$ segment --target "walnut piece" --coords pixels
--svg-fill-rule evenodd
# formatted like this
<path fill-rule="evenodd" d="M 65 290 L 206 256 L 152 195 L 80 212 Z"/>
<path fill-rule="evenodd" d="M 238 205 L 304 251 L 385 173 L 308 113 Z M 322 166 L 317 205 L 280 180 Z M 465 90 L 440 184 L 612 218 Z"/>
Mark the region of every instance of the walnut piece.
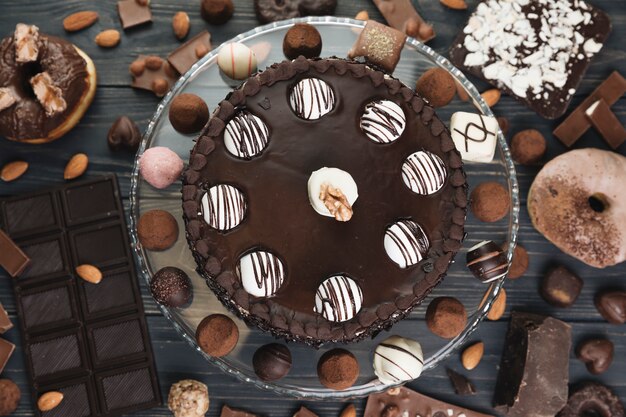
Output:
<path fill-rule="evenodd" d="M 339 188 L 335 187 L 328 183 L 323 183 L 320 188 L 320 193 L 319 197 L 323 202 L 325 206 L 334 217 L 336 220 L 344 222 L 350 220 L 353 214 L 352 208 L 344 193 Z"/>
<path fill-rule="evenodd" d="M 16 61 L 19 63 L 24 63 L 36 61 L 38 57 L 39 48 L 38 44 L 39 36 L 39 30 L 37 26 L 18 23 L 15 30 L 14 35 L 15 49 Z"/>
<path fill-rule="evenodd" d="M 62 95 L 62 92 L 60 88 L 54 85 L 53 80 L 47 72 L 43 72 L 34 76 L 30 79 L 30 83 L 37 98 L 40 103 L 49 117 L 62 112 L 68 107 Z"/>
<path fill-rule="evenodd" d="M 0 88 L 0 111 L 2 111 L 10 107 L 15 103 L 17 99 L 16 98 L 10 89 L 6 88 Z"/>

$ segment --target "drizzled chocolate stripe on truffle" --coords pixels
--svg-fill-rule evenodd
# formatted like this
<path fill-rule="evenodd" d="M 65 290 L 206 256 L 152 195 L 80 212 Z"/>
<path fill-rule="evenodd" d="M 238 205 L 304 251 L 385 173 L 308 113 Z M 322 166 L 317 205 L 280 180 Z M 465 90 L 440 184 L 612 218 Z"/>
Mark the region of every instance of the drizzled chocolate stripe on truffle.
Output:
<path fill-rule="evenodd" d="M 250 254 L 254 279 L 257 287 L 263 294 L 263 296 L 267 297 L 276 293 L 282 284 L 284 277 L 283 265 L 279 258 L 269 252 L 259 251 Z"/>
<path fill-rule="evenodd" d="M 290 94 L 290 102 L 292 109 L 298 117 L 309 120 L 313 120 L 318 119 L 332 110 L 335 103 L 335 97 L 332 88 L 325 82 L 316 78 L 306 78 L 297 83 L 293 88 Z"/>
<path fill-rule="evenodd" d="M 316 311 L 321 314 L 329 321 L 341 322 L 352 319 L 360 310 L 362 303 L 363 297 L 361 289 L 354 280 L 346 276 L 338 275 L 325 280 L 318 288 L 316 295 Z"/>
<path fill-rule="evenodd" d="M 409 156 L 403 165 L 402 170 L 402 176 L 405 183 L 413 192 L 423 195 L 428 195 L 437 191 L 443 186 L 446 176 L 446 169 L 442 160 L 437 156 L 432 153 L 425 151 L 418 151 Z"/>
<path fill-rule="evenodd" d="M 227 125 L 224 137 L 225 145 L 230 153 L 241 158 L 248 159 L 260 153 L 267 145 L 269 138 L 269 132 L 265 123 L 258 117 L 247 111 L 239 111 Z"/>
<path fill-rule="evenodd" d="M 423 354 L 420 344 L 414 340 L 403 338 L 399 336 L 392 336 L 383 341 L 376 347 L 374 361 L 374 369 L 376 374 L 383 383 L 394 383 L 411 380 L 419 377 L 423 369 Z"/>
<path fill-rule="evenodd" d="M 364 113 L 361 118 L 361 128 L 368 138 L 377 143 L 389 143 L 394 141 L 400 137 L 404 130 L 406 122 L 404 113 L 400 107 L 392 101 L 386 100 L 377 100 L 366 105 Z"/>
<path fill-rule="evenodd" d="M 246 202 L 244 196 L 239 190 L 232 186 L 223 184 L 218 185 L 210 188 L 206 194 L 202 197 L 202 206 L 203 216 L 206 222 L 212 227 L 219 230 L 228 230 L 240 224 L 246 212 Z"/>
<path fill-rule="evenodd" d="M 414 265 L 421 261 L 428 250 L 429 246 L 429 241 L 424 231 L 420 225 L 411 220 L 401 220 L 388 227 L 385 233 L 386 240 L 385 244 L 385 248 L 391 259 L 403 268 L 409 266 Z"/>

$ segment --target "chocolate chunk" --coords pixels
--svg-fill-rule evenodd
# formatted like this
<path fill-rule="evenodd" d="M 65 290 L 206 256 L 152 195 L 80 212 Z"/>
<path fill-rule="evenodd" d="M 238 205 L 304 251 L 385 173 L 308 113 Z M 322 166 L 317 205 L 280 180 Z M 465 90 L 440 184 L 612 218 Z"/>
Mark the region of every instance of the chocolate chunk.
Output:
<path fill-rule="evenodd" d="M 11 277 L 16 278 L 26 269 L 30 262 L 29 258 L 11 239 L 1 228 L 0 230 L 0 266 L 4 268 Z"/>
<path fill-rule="evenodd" d="M 283 42 L 283 51 L 286 57 L 290 59 L 295 59 L 301 55 L 307 58 L 312 58 L 319 57 L 322 49 L 322 39 L 320 33 L 314 26 L 307 23 L 297 23 L 289 29 L 285 35 Z"/>
<path fill-rule="evenodd" d="M 583 287 L 583 280 L 563 266 L 559 266 L 549 271 L 542 281 L 540 289 L 540 294 L 546 302 L 557 307 L 570 307 L 577 299 Z"/>
<path fill-rule="evenodd" d="M 301 406 L 299 410 L 294 413 L 293 417 L 318 417 L 317 414 L 314 413 L 310 410 L 303 406 Z"/>
<path fill-rule="evenodd" d="M 18 386 L 12 381 L 8 379 L 0 379 L 0 416 L 7 416 L 12 414 L 17 408 L 19 404 L 21 397 L 21 392 Z"/>
<path fill-rule="evenodd" d="M 467 266 L 475 277 L 486 283 L 499 279 L 506 274 L 509 266 L 506 253 L 497 245 L 492 241 L 483 241 L 468 250 L 466 257 Z"/>
<path fill-rule="evenodd" d="M 569 353 L 571 345 L 571 327 L 562 321 L 549 317 L 529 313 L 513 312 L 500 365 L 494 398 L 494 406 L 497 411 L 509 417 L 533 416 L 538 417 L 552 417 L 564 407 L 567 401 L 569 370 Z"/>
<path fill-rule="evenodd" d="M 265 381 L 275 381 L 285 376 L 289 371 L 291 369 L 292 361 L 291 353 L 287 346 L 276 343 L 271 343 L 260 347 L 253 355 L 253 367 L 256 374 L 260 378 Z"/>
<path fill-rule="evenodd" d="M 123 29 L 128 29 L 148 23 L 152 22 L 152 15 L 148 1 L 143 4 L 137 0 L 123 0 L 117 2 L 118 13 Z"/>
<path fill-rule="evenodd" d="M 155 301 L 169 307 L 181 307 L 189 303 L 193 294 L 193 288 L 189 276 L 183 271 L 174 267 L 164 267 L 155 273 L 150 283 L 150 289 Z"/>
<path fill-rule="evenodd" d="M 147 90 L 152 92 L 159 97 L 165 96 L 165 94 L 178 79 L 178 74 L 174 68 L 167 62 L 156 56 L 148 56 L 140 55 L 129 67 L 132 77 L 131 87 L 135 88 Z M 127 1 L 135 1 L 133 0 L 124 0 Z"/>
<path fill-rule="evenodd" d="M 626 291 L 606 291 L 597 295 L 594 300 L 596 308 L 605 320 L 612 324 L 622 324 L 626 323 Z"/>
<path fill-rule="evenodd" d="M 446 371 L 449 378 L 454 388 L 456 394 L 464 396 L 476 394 L 476 389 L 473 383 L 466 377 L 447 367 Z"/>
<path fill-rule="evenodd" d="M 577 358 L 583 362 L 584 362 L 589 372 L 595 375 L 605 372 L 610 366 L 613 360 L 614 346 L 610 340 L 606 339 L 597 339 L 589 339 L 582 342 L 577 346 L 576 353 Z"/>
<path fill-rule="evenodd" d="M 9 318 L 7 313 L 2 304 L 0 302 L 0 334 L 2 334 L 9 330 L 13 327 L 13 325 Z"/>
<path fill-rule="evenodd" d="M 173 68 L 181 74 L 185 74 L 197 61 L 203 57 L 212 49 L 211 36 L 208 31 L 204 30 L 190 39 L 170 53 L 167 58 L 168 61 Z"/>
<path fill-rule="evenodd" d="M 359 375 L 359 365 L 354 355 L 346 350 L 337 348 L 327 352 L 319 359 L 317 367 L 317 373 L 320 381 L 325 387 L 336 390 L 342 390 L 351 387 L 356 381 Z"/>
<path fill-rule="evenodd" d="M 169 112 L 169 119 L 174 129 L 183 134 L 190 134 L 195 133 L 201 130 L 209 120 L 209 110 L 207 105 L 204 100 L 195 94 L 185 93 L 176 96 L 171 102 Z"/>
<path fill-rule="evenodd" d="M 625 417 L 625 411 L 623 406 L 619 397 L 607 387 L 597 382 L 588 382 L 576 388 L 571 394 L 566 405 L 557 416 L 560 417 L 583 417 L 588 416 L 611 417 Z"/>
<path fill-rule="evenodd" d="M 417 82 L 415 91 L 429 102 L 434 107 L 442 107 L 450 103 L 456 94 L 456 83 L 453 77 L 447 70 L 437 67 L 429 69 L 421 75 Z"/>
<path fill-rule="evenodd" d="M 255 0 L 254 3 L 256 15 L 258 19 L 261 23 L 267 23 L 287 19 L 313 15 L 316 16 L 333 15 L 337 4 L 337 0 Z"/>
<path fill-rule="evenodd" d="M 404 416 L 441 417 L 458 416 L 473 417 L 492 417 L 494 416 L 481 413 L 435 399 L 411 390 L 405 387 L 394 388 L 382 393 L 371 394 L 368 398 L 364 413 L 364 417 L 399 417 Z"/>
<path fill-rule="evenodd" d="M 361 32 L 357 40 L 348 54 L 349 58 L 364 57 L 366 61 L 379 67 L 392 74 L 400 58 L 401 51 L 404 46 L 407 37 L 401 32 L 372 20 L 368 20 L 364 28 Z"/>
<path fill-rule="evenodd" d="M 199 324 L 196 330 L 196 339 L 199 346 L 204 352 L 212 356 L 217 357 L 225 356 L 232 351 L 238 342 L 239 332 L 237 327 L 233 320 L 226 316 L 221 314 L 213 314 L 204 318 Z"/>
<path fill-rule="evenodd" d="M 234 12 L 233 0 L 202 0 L 200 9 L 201 17 L 207 22 L 213 25 L 221 25 L 227 22 L 232 16 Z"/>
<path fill-rule="evenodd" d="M 490 181 L 481 183 L 472 191 L 470 196 L 472 213 L 480 220 L 486 222 L 495 222 L 505 217 L 509 213 L 510 198 L 507 190 L 504 186 L 496 182 Z"/>
<path fill-rule="evenodd" d="M 110 149 L 114 151 L 125 149 L 134 152 L 138 150 L 142 135 L 134 121 L 126 116 L 120 116 L 114 121 L 109 130 L 107 136 L 107 142 Z"/>
<path fill-rule="evenodd" d="M 374 0 L 375 4 L 390 26 L 406 34 L 423 42 L 427 42 L 435 37 L 435 33 L 433 28 L 430 24 L 426 23 L 422 17 L 416 11 L 410 0 Z"/>
<path fill-rule="evenodd" d="M 467 320 L 467 313 L 462 303 L 454 297 L 438 297 L 431 301 L 427 309 L 426 316 L 426 321 L 429 329 L 435 334 L 446 339 L 451 339 L 459 335 L 465 327 Z"/>
<path fill-rule="evenodd" d="M 588 110 L 585 113 L 595 128 L 609 145 L 613 150 L 617 149 L 620 145 L 626 141 L 626 130 L 615 114 L 611 111 L 610 107 L 604 99 L 600 99 L 590 106 Z"/>
<path fill-rule="evenodd" d="M 221 412 L 220 417 L 257 417 L 256 415 L 243 410 L 235 409 L 230 408 L 228 405 L 224 405 L 222 408 Z"/>
<path fill-rule="evenodd" d="M 546 151 L 547 146 L 545 138 L 538 130 L 532 129 L 528 129 L 519 132 L 512 137 L 510 146 L 513 159 L 517 162 L 524 165 L 532 164 L 537 162 L 542 158 Z"/>
<path fill-rule="evenodd" d="M 15 345 L 5 340 L 0 338 L 0 374 L 3 370 L 12 355 L 15 348 Z"/>

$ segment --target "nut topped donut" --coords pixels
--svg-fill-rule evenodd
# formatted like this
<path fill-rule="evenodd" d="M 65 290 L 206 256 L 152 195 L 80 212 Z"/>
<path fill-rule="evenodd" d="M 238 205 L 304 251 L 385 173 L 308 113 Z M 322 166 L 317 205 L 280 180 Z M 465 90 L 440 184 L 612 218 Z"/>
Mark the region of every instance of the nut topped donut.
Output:
<path fill-rule="evenodd" d="M 12 140 L 30 143 L 45 143 L 61 137 L 75 126 L 88 108 L 95 94 L 96 86 L 96 72 L 94 64 L 84 52 L 65 40 L 52 36 L 41 34 L 36 26 L 19 23 L 13 35 L 0 41 L 0 135 Z"/>

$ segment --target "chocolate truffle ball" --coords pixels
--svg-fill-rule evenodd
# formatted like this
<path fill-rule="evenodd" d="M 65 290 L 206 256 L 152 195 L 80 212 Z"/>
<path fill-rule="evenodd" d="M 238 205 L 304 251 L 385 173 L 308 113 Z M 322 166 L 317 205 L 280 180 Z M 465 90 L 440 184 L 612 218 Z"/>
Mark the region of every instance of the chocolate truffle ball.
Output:
<path fill-rule="evenodd" d="M 183 134 L 191 134 L 200 131 L 205 125 L 209 119 L 209 110 L 207 104 L 198 96 L 194 94 L 184 93 L 176 96 L 171 103 L 169 111 L 169 119 L 174 129 Z"/>
<path fill-rule="evenodd" d="M 505 136 L 507 136 L 509 129 L 510 125 L 509 121 L 506 117 L 500 116 L 496 118 L 498 122 L 500 128 Z"/>
<path fill-rule="evenodd" d="M 168 397 L 168 407 L 175 417 L 204 417 L 209 407 L 209 399 L 208 390 L 206 385 L 198 381 L 190 379 L 186 379 L 173 384 L 170 389 Z"/>
<path fill-rule="evenodd" d="M 543 135 L 538 131 L 534 129 L 528 129 L 519 132 L 512 137 L 510 146 L 513 159 L 520 164 L 531 164 L 537 162 L 542 158 L 546 151 L 546 141 Z"/>
<path fill-rule="evenodd" d="M 292 363 L 292 359 L 290 351 L 287 346 L 276 343 L 272 343 L 260 347 L 254 354 L 253 359 L 253 367 L 256 374 L 260 378 L 265 381 L 275 381 L 285 376 L 290 370 Z"/>
<path fill-rule="evenodd" d="M 160 251 L 168 249 L 177 241 L 179 231 L 176 219 L 168 211 L 158 210 L 151 210 L 142 214 L 137 225 L 137 231 L 138 237 L 143 247 L 149 250 Z"/>
<path fill-rule="evenodd" d="M 174 267 L 164 267 L 155 273 L 150 283 L 150 287 L 154 300 L 161 304 L 170 307 L 180 307 L 185 305 L 191 301 L 192 295 L 192 286 L 189 276 L 183 271 Z"/>
<path fill-rule="evenodd" d="M 204 20 L 213 25 L 220 25 L 226 23 L 232 16 L 234 12 L 234 6 L 232 0 L 201 0 L 201 15 Z"/>
<path fill-rule="evenodd" d="M 337 348 L 327 352 L 319 359 L 317 367 L 318 377 L 322 385 L 328 388 L 336 390 L 342 390 L 351 387 L 357 380 L 359 373 L 359 365 L 354 355 L 348 351 L 343 349 Z"/>
<path fill-rule="evenodd" d="M 437 297 L 428 306 L 426 314 L 426 321 L 429 328 L 434 334 L 446 339 L 451 339 L 459 335 L 465 327 L 467 320 L 467 313 L 462 303 L 454 297 Z"/>
<path fill-rule="evenodd" d="M 121 116 L 114 121 L 107 134 L 107 142 L 110 149 L 114 151 L 125 149 L 133 152 L 137 152 L 141 139 L 141 134 L 135 122 L 126 116 Z"/>
<path fill-rule="evenodd" d="M 0 379 L 0 416 L 7 416 L 13 413 L 17 408 L 19 404 L 21 396 L 21 392 L 18 386 L 12 381 L 8 379 Z"/>
<path fill-rule="evenodd" d="M 295 59 L 299 56 L 302 55 L 307 58 L 314 58 L 320 56 L 322 45 L 322 40 L 319 31 L 312 25 L 305 23 L 298 23 L 291 27 L 287 32 L 284 38 L 283 45 L 283 51 L 286 57 L 290 59 Z"/>
<path fill-rule="evenodd" d="M 231 352 L 237 344 L 239 336 L 239 332 L 237 327 L 233 320 L 226 316 L 221 314 L 214 314 L 204 318 L 197 327 L 196 334 L 196 339 L 199 346 L 204 352 L 211 356 L 218 357 L 224 356 Z"/>
<path fill-rule="evenodd" d="M 515 279 L 519 278 L 524 275 L 528 267 L 529 263 L 529 256 L 526 250 L 519 244 L 517 244 L 514 250 L 513 256 L 511 264 L 509 268 L 508 277 L 510 279 Z M 503 246 L 503 249 L 506 249 L 506 242 Z"/>
<path fill-rule="evenodd" d="M 542 280 L 539 291 L 542 298 L 548 303 L 556 307 L 566 308 L 572 306 L 579 296 L 582 290 L 584 283 L 581 278 L 563 266 L 557 266 L 549 271 Z"/>
<path fill-rule="evenodd" d="M 418 80 L 416 84 L 416 91 L 420 96 L 424 98 L 434 107 L 443 107 L 452 101 L 456 93 L 456 85 L 454 79 L 446 70 L 437 67 L 427 70 Z"/>
<path fill-rule="evenodd" d="M 470 196 L 472 213 L 480 220 L 486 222 L 495 222 L 505 217 L 509 210 L 509 195 L 507 189 L 497 182 L 485 182 L 480 184 L 472 191 Z"/>

